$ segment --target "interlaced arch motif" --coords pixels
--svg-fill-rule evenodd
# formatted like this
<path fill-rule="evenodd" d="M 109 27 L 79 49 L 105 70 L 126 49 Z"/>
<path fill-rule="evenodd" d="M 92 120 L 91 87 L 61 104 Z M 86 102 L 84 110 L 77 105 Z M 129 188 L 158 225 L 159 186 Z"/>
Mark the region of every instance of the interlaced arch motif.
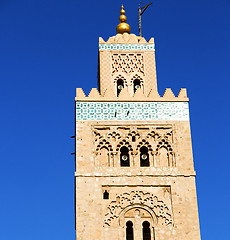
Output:
<path fill-rule="evenodd" d="M 155 151 L 156 156 L 158 159 L 160 166 L 176 166 L 175 157 L 175 155 L 173 151 L 172 147 L 167 138 L 161 138 L 158 143 L 156 149 L 156 153 Z M 163 154 L 162 152 L 163 150 Z"/>
<path fill-rule="evenodd" d="M 128 151 L 134 162 L 139 161 L 138 157 L 144 152 L 141 151 L 147 151 L 149 158 L 151 155 L 154 156 L 148 159 L 153 162 L 149 165 L 159 167 L 176 167 L 176 153 L 174 152 L 173 137 L 173 129 L 167 126 L 165 127 L 156 127 L 142 128 L 134 126 L 125 126 L 123 125 L 118 127 L 115 126 L 95 128 L 94 127 L 93 132 L 95 139 L 95 153 L 96 157 L 100 153 L 102 148 L 104 147 L 108 150 L 109 158 L 117 153 L 120 153 L 121 147 L 126 147 Z M 118 156 L 112 160 L 114 161 L 118 161 L 119 156 Z"/>
<path fill-rule="evenodd" d="M 113 149 L 111 144 L 105 139 L 104 139 L 100 141 L 96 148 L 96 153 L 97 155 L 98 151 L 104 147 L 105 147 L 111 152 L 113 152 Z"/>
<path fill-rule="evenodd" d="M 171 131 L 169 132 L 167 132 L 164 136 L 165 138 L 169 140 L 172 136 L 173 132 Z"/>
<path fill-rule="evenodd" d="M 112 133 L 111 131 L 108 135 L 108 138 L 116 139 L 120 139 L 121 137 L 122 136 L 118 133 L 114 131 Z"/>
<path fill-rule="evenodd" d="M 120 141 L 116 148 L 116 151 L 120 151 L 118 150 L 123 146 L 125 146 L 130 150 L 128 151 L 133 152 L 133 150 L 132 146 L 127 140 L 123 139 L 124 140 Z"/>
<path fill-rule="evenodd" d="M 98 140 L 103 138 L 99 132 L 95 130 L 93 132 L 95 136 L 95 141 L 99 141 Z"/>
<path fill-rule="evenodd" d="M 152 211 L 153 211 L 157 218 L 160 218 L 164 220 L 162 224 L 168 226 L 172 225 L 172 216 L 171 212 L 169 208 L 163 201 L 157 199 L 159 198 L 153 194 L 148 192 L 138 191 L 132 191 L 130 192 L 123 193 L 121 194 L 116 196 L 116 199 L 109 204 L 107 208 L 107 210 L 105 216 L 104 224 L 109 227 L 114 219 L 118 219 L 122 212 L 124 210 L 131 206 L 134 208 L 137 207 L 147 207 Z"/>
<path fill-rule="evenodd" d="M 165 139 L 161 139 L 161 141 L 160 139 L 157 145 L 156 150 L 157 151 L 161 148 L 163 147 L 167 149 L 167 152 L 168 150 L 170 154 L 171 153 L 173 152 L 171 144 Z"/>
<path fill-rule="evenodd" d="M 113 54 L 112 57 L 112 74 L 119 72 L 122 72 L 127 74 L 137 72 L 144 73 L 144 68 L 143 55 L 140 53 L 135 53 L 129 54 L 124 53 L 120 54 Z"/>
<path fill-rule="evenodd" d="M 160 134 L 155 131 L 151 131 L 151 132 L 147 134 L 147 138 L 151 138 L 151 137 L 155 140 L 160 138 Z"/>
<path fill-rule="evenodd" d="M 139 151 L 142 146 L 144 146 L 148 148 L 148 149 L 151 153 L 152 154 L 153 154 L 153 150 L 151 144 L 149 144 L 149 142 L 144 139 L 138 143 L 136 150 Z"/>
<path fill-rule="evenodd" d="M 134 131 L 128 133 L 128 138 L 137 137 L 135 138 L 140 138 L 140 134 L 138 132 Z"/>

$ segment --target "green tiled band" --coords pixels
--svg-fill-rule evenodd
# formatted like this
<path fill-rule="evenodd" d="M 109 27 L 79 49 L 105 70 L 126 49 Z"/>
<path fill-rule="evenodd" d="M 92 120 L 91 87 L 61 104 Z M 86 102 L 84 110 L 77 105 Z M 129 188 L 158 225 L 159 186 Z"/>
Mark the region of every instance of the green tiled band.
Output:
<path fill-rule="evenodd" d="M 155 45 L 153 44 L 99 44 L 99 50 L 128 50 L 126 51 L 132 50 L 130 51 L 136 50 L 153 51 L 155 51 Z"/>
<path fill-rule="evenodd" d="M 94 120 L 98 121 L 103 120 L 121 120 L 119 121 L 127 120 L 131 121 L 140 120 L 189 120 L 189 110 L 187 102 L 76 102 L 76 121 Z"/>

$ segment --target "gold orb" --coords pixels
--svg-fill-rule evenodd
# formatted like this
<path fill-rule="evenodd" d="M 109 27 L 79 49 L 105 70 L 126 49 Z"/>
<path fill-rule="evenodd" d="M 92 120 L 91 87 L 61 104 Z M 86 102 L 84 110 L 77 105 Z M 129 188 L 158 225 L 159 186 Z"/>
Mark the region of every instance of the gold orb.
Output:
<path fill-rule="evenodd" d="M 121 15 L 124 15 L 125 13 L 124 6 L 120 12 Z"/>
<path fill-rule="evenodd" d="M 126 22 L 127 21 L 127 17 L 124 15 L 122 15 L 119 17 L 119 21 L 122 22 Z"/>
<path fill-rule="evenodd" d="M 126 32 L 129 33 L 131 32 L 131 28 L 130 28 L 129 24 L 123 22 L 119 24 L 118 25 L 116 30 L 118 31 L 116 32 L 122 34 Z"/>

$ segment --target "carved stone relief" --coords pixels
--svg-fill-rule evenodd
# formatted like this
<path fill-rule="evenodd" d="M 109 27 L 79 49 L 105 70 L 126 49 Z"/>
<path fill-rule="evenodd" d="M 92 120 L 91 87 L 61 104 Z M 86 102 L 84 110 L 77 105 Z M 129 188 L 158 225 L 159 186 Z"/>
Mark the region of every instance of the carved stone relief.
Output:
<path fill-rule="evenodd" d="M 109 204 L 106 211 L 104 223 L 105 226 L 109 227 L 115 219 L 119 220 L 121 225 L 124 215 L 126 218 L 128 213 L 132 209 L 134 210 L 143 209 L 143 212 L 147 211 L 152 220 L 158 224 L 168 226 L 172 226 L 172 213 L 170 208 L 161 200 L 159 200 L 157 196 L 151 193 L 142 191 L 133 191 L 129 192 L 126 192 L 116 196 L 116 199 Z"/>
<path fill-rule="evenodd" d="M 113 74 L 119 72 L 128 74 L 137 72 L 138 73 L 144 73 L 144 69 L 143 56 L 141 53 L 135 53 L 137 54 L 131 53 L 133 54 L 127 54 L 124 53 L 120 54 L 113 54 L 112 57 L 112 72 Z"/>
<path fill-rule="evenodd" d="M 173 148 L 174 148 L 173 137 L 173 125 L 166 126 L 155 126 L 143 126 L 111 126 L 101 127 L 97 126 L 91 127 L 94 135 L 95 151 L 95 155 L 99 157 L 100 149 L 105 148 L 108 152 L 108 156 L 115 156 L 119 154 L 120 148 L 124 146 L 128 148 L 130 154 L 134 156 L 138 156 L 141 147 L 146 147 L 153 160 L 151 166 L 158 167 L 176 166 L 175 156 Z"/>

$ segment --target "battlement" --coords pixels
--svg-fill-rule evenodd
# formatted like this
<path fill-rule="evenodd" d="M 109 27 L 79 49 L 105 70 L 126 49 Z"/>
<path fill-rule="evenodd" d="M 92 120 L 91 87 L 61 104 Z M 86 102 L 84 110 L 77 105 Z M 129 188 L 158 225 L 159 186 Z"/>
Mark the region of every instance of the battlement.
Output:
<path fill-rule="evenodd" d="M 111 51 L 112 50 L 121 50 L 130 51 L 128 50 L 135 51 L 155 51 L 155 47 L 154 38 L 152 38 L 147 42 L 145 38 L 143 37 L 136 36 L 135 34 L 131 34 L 126 33 L 122 34 L 118 34 L 114 36 L 110 37 L 106 42 L 101 36 L 99 39 L 99 49 L 100 51 L 107 50 Z"/>
<path fill-rule="evenodd" d="M 117 97 L 112 89 L 106 89 L 104 93 L 100 94 L 97 88 L 92 88 L 88 96 L 86 96 L 82 88 L 77 88 L 76 91 L 76 96 L 75 101 L 95 101 L 100 102 L 117 101 L 140 102 L 144 101 L 149 102 L 188 102 L 189 100 L 187 96 L 187 90 L 184 88 L 181 89 L 177 97 L 174 94 L 171 89 L 172 88 L 167 88 L 164 93 L 162 97 L 157 93 L 151 89 L 149 93 L 146 96 L 141 89 L 137 89 L 133 96 L 124 88 L 121 91 L 119 95 Z"/>
<path fill-rule="evenodd" d="M 99 44 L 113 44 L 111 43 L 118 44 L 123 44 L 127 43 L 134 44 L 154 44 L 154 38 L 152 38 L 147 42 L 145 38 L 144 37 L 136 36 L 135 34 L 131 34 L 126 33 L 122 34 L 118 34 L 109 38 L 107 41 L 103 41 L 105 40 L 101 37 L 99 37 Z"/>

